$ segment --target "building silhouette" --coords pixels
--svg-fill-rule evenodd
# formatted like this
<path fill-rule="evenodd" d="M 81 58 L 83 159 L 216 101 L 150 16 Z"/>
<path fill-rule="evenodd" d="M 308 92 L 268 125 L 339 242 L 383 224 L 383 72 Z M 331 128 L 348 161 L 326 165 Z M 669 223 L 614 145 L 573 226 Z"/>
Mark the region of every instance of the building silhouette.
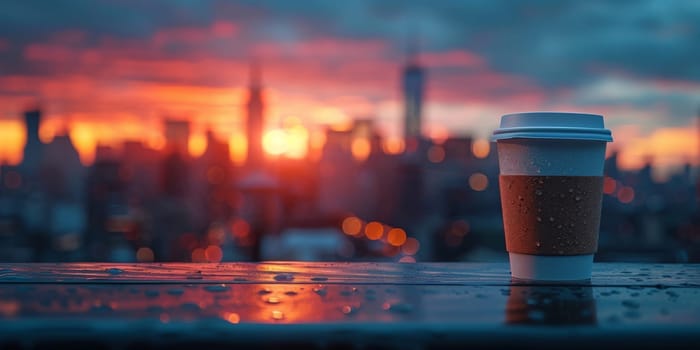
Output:
<path fill-rule="evenodd" d="M 250 68 L 249 94 L 246 109 L 247 118 L 246 123 L 247 149 L 246 165 L 249 170 L 259 169 L 263 167 L 264 163 L 264 157 L 262 145 L 262 137 L 264 122 L 264 103 L 262 95 L 261 72 L 259 65 L 253 61 Z"/>
<path fill-rule="evenodd" d="M 421 137 L 422 113 L 424 93 L 425 72 L 423 67 L 419 63 L 415 55 L 412 55 L 403 70 L 403 77 L 402 81 L 404 100 L 404 139 L 409 151 L 413 150 L 416 146 Z"/>

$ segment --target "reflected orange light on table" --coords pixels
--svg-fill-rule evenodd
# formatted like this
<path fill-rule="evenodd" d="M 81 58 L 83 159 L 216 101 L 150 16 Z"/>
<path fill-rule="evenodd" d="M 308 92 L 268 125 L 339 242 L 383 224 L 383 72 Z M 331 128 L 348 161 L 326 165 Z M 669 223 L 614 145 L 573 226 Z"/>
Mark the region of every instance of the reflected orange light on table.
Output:
<path fill-rule="evenodd" d="M 401 248 L 402 253 L 408 255 L 414 255 L 418 252 L 420 248 L 420 244 L 418 240 L 412 237 L 408 237 L 406 241 Z"/>

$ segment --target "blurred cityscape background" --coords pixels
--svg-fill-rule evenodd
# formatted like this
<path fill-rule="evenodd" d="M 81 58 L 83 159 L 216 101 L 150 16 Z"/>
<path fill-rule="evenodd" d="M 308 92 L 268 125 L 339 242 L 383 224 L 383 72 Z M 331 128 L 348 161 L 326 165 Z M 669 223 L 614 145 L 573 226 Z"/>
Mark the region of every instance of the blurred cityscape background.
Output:
<path fill-rule="evenodd" d="M 587 2 L 494 2 L 356 1 L 346 5 L 322 1 L 147 1 L 4 1 L 0 17 L 0 261 L 182 261 L 203 262 L 281 260 L 402 261 L 507 261 L 499 197 L 497 153 L 488 138 L 503 113 L 538 110 L 603 113 L 616 141 L 608 146 L 598 261 L 700 262 L 700 72 L 697 58 L 700 53 L 700 4 L 691 1 Z"/>

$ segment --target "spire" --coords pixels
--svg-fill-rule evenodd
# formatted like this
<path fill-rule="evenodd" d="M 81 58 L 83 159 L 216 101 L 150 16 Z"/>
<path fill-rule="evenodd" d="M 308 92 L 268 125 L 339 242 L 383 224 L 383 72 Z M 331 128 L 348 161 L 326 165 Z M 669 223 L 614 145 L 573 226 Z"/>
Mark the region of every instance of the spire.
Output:
<path fill-rule="evenodd" d="M 256 58 L 250 61 L 249 82 L 249 86 L 252 88 L 260 88 L 262 84 L 261 81 L 261 68 L 259 63 Z"/>

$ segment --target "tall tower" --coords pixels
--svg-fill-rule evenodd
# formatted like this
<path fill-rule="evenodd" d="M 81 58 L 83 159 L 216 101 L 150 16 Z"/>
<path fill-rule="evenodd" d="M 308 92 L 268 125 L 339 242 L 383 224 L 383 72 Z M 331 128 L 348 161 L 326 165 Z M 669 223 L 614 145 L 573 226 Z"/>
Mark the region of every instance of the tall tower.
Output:
<path fill-rule="evenodd" d="M 264 161 L 264 157 L 262 145 L 262 133 L 264 120 L 263 118 L 264 106 L 262 97 L 261 74 L 259 65 L 255 62 L 252 62 L 250 69 L 249 95 L 247 105 L 247 119 L 246 123 L 247 147 L 247 153 L 246 164 L 249 169 L 260 169 L 263 165 Z"/>
<path fill-rule="evenodd" d="M 39 130 L 41 119 L 41 112 L 38 108 L 24 112 L 24 116 L 26 131 L 26 142 L 23 153 L 22 169 L 24 174 L 23 175 L 32 178 L 38 175 L 39 168 L 42 156 L 43 148 L 43 144 L 39 138 Z"/>
<path fill-rule="evenodd" d="M 425 74 L 424 69 L 418 62 L 415 54 L 410 54 L 408 62 L 403 70 L 404 115 L 404 139 L 407 146 L 417 143 L 421 135 L 421 129 L 422 109 L 424 93 L 424 79 Z"/>

